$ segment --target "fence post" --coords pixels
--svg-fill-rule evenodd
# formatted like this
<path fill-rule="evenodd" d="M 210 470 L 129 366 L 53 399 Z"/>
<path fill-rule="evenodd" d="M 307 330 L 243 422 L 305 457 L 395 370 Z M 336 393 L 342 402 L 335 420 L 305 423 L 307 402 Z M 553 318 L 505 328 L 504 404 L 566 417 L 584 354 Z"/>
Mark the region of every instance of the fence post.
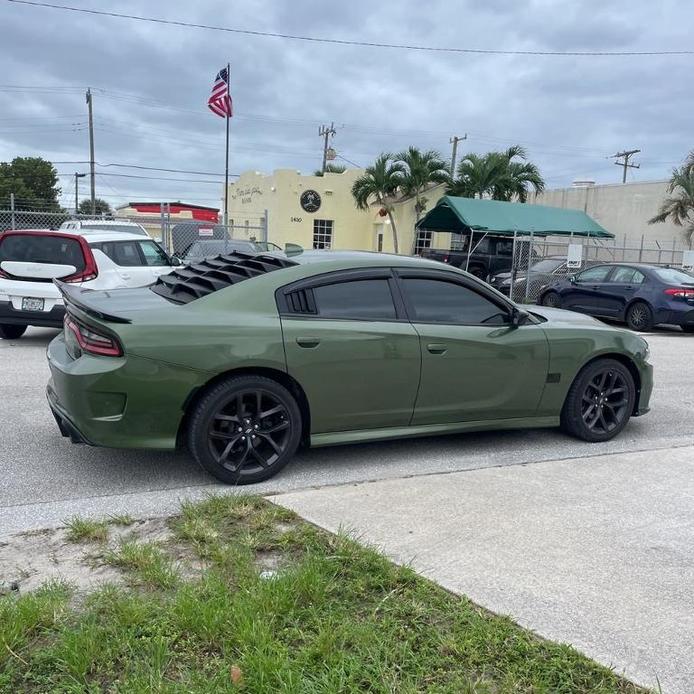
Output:
<path fill-rule="evenodd" d="M 673 238 L 672 243 L 672 253 L 671 264 L 675 266 L 675 254 L 676 240 L 677 239 Z"/>
<path fill-rule="evenodd" d="M 527 273 L 526 278 L 526 284 L 525 295 L 523 303 L 527 303 L 528 295 L 529 297 L 530 277 L 530 272 L 532 256 L 533 246 L 534 231 L 535 230 L 531 229 L 530 239 L 529 243 L 528 252 Z"/>
<path fill-rule="evenodd" d="M 14 230 L 16 229 L 15 212 L 15 200 L 14 193 L 11 192 L 10 195 L 11 222 L 11 229 Z"/>
<path fill-rule="evenodd" d="M 164 203 L 160 203 L 160 232 L 161 242 L 166 251 L 170 253 L 171 251 L 168 244 L 168 240 L 166 236 L 165 229 Z"/>
<path fill-rule="evenodd" d="M 268 218 L 269 214 L 268 209 L 264 209 L 264 215 L 262 223 L 262 241 L 268 242 L 269 236 L 269 222 Z"/>
<path fill-rule="evenodd" d="M 512 262 L 511 275 L 511 279 L 509 291 L 509 297 L 511 301 L 514 301 L 514 287 L 516 276 L 517 254 L 517 231 L 518 230 L 514 229 L 513 245 Z"/>
<path fill-rule="evenodd" d="M 642 262 L 643 250 L 644 240 L 644 236 L 642 233 L 641 243 L 639 253 L 639 262 Z"/>

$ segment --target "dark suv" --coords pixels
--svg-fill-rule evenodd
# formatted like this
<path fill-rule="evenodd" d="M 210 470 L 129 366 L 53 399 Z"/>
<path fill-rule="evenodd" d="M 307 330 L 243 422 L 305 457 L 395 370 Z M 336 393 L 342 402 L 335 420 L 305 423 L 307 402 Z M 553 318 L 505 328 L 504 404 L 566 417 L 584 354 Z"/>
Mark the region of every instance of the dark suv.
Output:
<path fill-rule="evenodd" d="M 478 241 L 473 237 L 473 251 L 468 260 L 468 250 L 446 250 L 426 248 L 421 253 L 422 257 L 446 263 L 452 266 L 466 270 L 475 276 L 485 281 L 491 276 L 511 269 L 513 260 L 513 251 L 514 243 L 512 238 L 487 236 Z M 468 237 L 463 236 L 461 243 L 467 244 Z"/>

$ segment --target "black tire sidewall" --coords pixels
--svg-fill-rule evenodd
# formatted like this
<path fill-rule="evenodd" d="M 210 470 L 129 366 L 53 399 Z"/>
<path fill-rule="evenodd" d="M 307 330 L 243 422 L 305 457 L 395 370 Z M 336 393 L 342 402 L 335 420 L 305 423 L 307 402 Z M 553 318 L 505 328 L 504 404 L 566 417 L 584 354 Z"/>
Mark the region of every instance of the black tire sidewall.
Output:
<path fill-rule="evenodd" d="M 22 337 L 27 330 L 28 326 L 24 325 L 4 324 L 0 324 L 0 338 L 5 339 L 18 339 Z"/>
<path fill-rule="evenodd" d="M 561 414 L 561 426 L 564 431 L 577 438 L 590 442 L 602 442 L 610 440 L 618 435 L 628 423 L 635 406 L 636 394 L 636 386 L 630 370 L 622 363 L 613 359 L 601 358 L 585 366 L 575 378 L 567 395 Z M 618 371 L 624 378 L 629 387 L 629 400 L 627 408 L 627 415 L 621 424 L 613 431 L 600 434 L 593 432 L 586 426 L 581 413 L 581 403 L 583 394 L 588 384 L 596 374 L 606 369 Z"/>
<path fill-rule="evenodd" d="M 188 447 L 193 457 L 205 470 L 224 483 L 241 485 L 255 483 L 268 479 L 276 474 L 287 465 L 294 455 L 301 439 L 302 423 L 301 413 L 295 398 L 285 387 L 273 380 L 263 376 L 246 375 L 227 378 L 213 386 L 196 402 L 188 424 L 187 441 Z M 277 461 L 267 468 L 251 474 L 242 474 L 226 469 L 215 460 L 209 448 L 207 431 L 208 432 L 210 420 L 223 404 L 229 400 L 237 390 L 265 390 L 277 398 L 285 405 L 289 414 L 290 424 L 290 440 L 284 452 Z"/>
<path fill-rule="evenodd" d="M 625 318 L 627 326 L 632 330 L 637 331 L 647 331 L 652 329 L 653 325 L 653 312 L 649 305 L 642 301 L 637 301 L 632 303 L 627 310 Z M 631 313 L 636 306 L 642 306 L 646 311 L 647 319 L 646 324 L 640 327 L 633 326 L 631 322 Z"/>
<path fill-rule="evenodd" d="M 561 303 L 561 299 L 558 293 L 553 291 L 549 291 L 542 298 L 541 305 L 550 308 L 560 308 Z M 550 304 L 546 303 L 549 297 L 556 297 L 555 304 Z"/>

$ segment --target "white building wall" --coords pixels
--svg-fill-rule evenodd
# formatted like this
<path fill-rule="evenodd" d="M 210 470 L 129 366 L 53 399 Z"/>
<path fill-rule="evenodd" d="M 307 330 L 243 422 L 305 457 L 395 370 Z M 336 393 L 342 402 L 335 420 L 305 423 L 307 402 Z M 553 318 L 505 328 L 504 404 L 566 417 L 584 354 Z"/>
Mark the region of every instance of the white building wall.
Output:
<path fill-rule="evenodd" d="M 659 245 L 671 249 L 673 242 L 679 247 L 686 245 L 682 228 L 668 222 L 650 225 L 647 221 L 657 214 L 661 204 L 667 193 L 667 181 L 655 181 L 619 184 L 580 186 L 545 191 L 542 195 L 530 196 L 529 203 L 571 209 L 583 210 L 606 229 L 616 235 L 616 245 L 640 246 L 642 239 L 646 247 Z"/>

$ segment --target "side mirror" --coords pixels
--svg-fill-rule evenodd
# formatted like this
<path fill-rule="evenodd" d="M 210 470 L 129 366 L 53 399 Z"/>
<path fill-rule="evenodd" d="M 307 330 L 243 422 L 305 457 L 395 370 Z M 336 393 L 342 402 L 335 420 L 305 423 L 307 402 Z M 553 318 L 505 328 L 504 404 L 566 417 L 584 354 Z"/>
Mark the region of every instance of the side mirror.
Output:
<path fill-rule="evenodd" d="M 180 257 L 176 255 L 172 255 L 170 259 L 172 267 L 173 266 L 179 266 L 183 265 L 183 262 Z"/>
<path fill-rule="evenodd" d="M 578 281 L 577 276 L 575 275 L 571 275 L 568 279 L 572 284 L 576 284 Z"/>
<path fill-rule="evenodd" d="M 529 319 L 529 315 L 527 312 L 520 309 L 514 308 L 511 315 L 511 325 L 514 327 L 519 327 L 527 323 Z"/>

